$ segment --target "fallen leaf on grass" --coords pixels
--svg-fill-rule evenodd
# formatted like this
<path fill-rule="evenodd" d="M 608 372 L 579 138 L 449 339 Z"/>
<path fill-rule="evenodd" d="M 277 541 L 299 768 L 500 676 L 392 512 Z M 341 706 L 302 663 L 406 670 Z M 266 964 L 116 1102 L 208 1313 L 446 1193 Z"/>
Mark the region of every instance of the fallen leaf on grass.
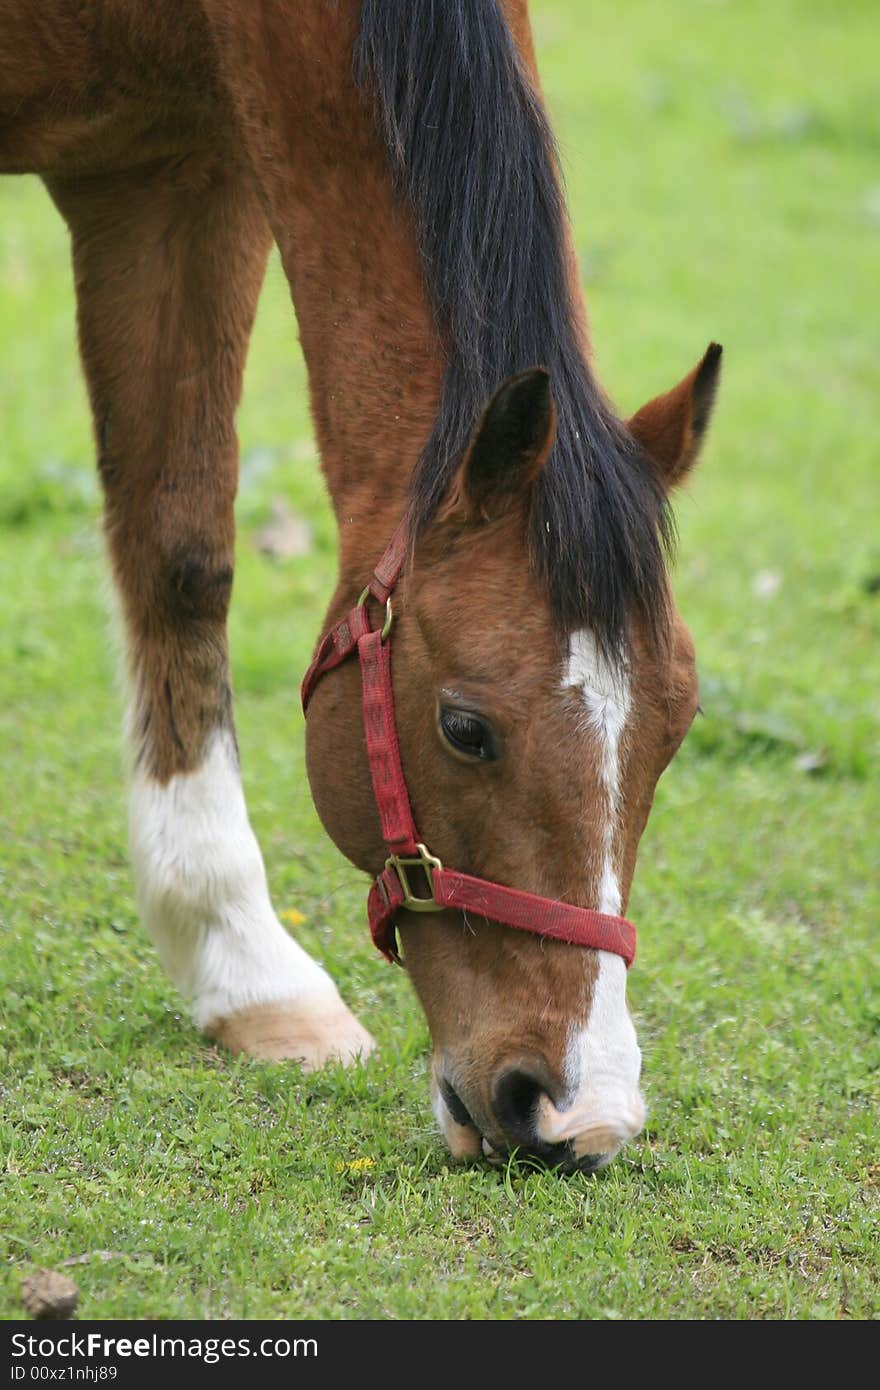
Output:
<path fill-rule="evenodd" d="M 312 531 L 310 525 L 293 511 L 283 498 L 277 498 L 272 502 L 270 518 L 257 533 L 256 544 L 260 552 L 274 559 L 287 559 L 307 555 L 312 550 Z"/>
<path fill-rule="evenodd" d="M 756 744 L 764 744 L 767 748 L 802 750 L 806 741 L 800 731 L 783 716 L 771 711 L 751 711 L 741 710 L 734 715 L 733 724 L 738 733 L 746 739 Z"/>
<path fill-rule="evenodd" d="M 780 589 L 782 582 L 782 573 L 776 570 L 762 570 L 755 575 L 752 584 L 753 595 L 761 599 L 766 599 L 774 596 Z"/>
<path fill-rule="evenodd" d="M 804 751 L 794 759 L 794 765 L 798 771 L 810 774 L 824 770 L 828 766 L 829 760 L 827 751 L 822 749 Z"/>

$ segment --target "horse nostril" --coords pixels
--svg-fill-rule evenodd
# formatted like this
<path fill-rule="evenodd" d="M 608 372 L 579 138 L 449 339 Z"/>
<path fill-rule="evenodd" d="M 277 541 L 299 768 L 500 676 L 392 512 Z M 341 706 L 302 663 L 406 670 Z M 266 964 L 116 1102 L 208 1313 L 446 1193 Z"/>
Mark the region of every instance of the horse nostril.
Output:
<path fill-rule="evenodd" d="M 545 1082 L 523 1068 L 517 1067 L 502 1072 L 496 1080 L 493 1093 L 493 1107 L 496 1119 L 509 1141 L 532 1152 L 535 1148 L 537 1138 L 535 1128 L 538 1104 L 541 1097 L 547 1089 Z"/>
<path fill-rule="evenodd" d="M 445 1078 L 440 1080 L 440 1090 L 444 1101 L 449 1112 L 456 1123 L 460 1126 L 473 1125 L 470 1114 L 453 1087 Z"/>
<path fill-rule="evenodd" d="M 574 1133 L 572 1121 L 577 1122 L 577 1113 L 565 1106 L 565 1094 L 541 1058 L 528 1058 L 498 1072 L 491 1090 L 493 1117 L 497 1129 L 484 1142 L 484 1152 L 487 1141 L 497 1154 L 512 1150 L 566 1173 L 594 1173 L 603 1168 L 613 1159 L 628 1136 L 597 1125 L 578 1134 Z M 494 1136 L 498 1130 L 504 1137 L 500 1139 Z"/>

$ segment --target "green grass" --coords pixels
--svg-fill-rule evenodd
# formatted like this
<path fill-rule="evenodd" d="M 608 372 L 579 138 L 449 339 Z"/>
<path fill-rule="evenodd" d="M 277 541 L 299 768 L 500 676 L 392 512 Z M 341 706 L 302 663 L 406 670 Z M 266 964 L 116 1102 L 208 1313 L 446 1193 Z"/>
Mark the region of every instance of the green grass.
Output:
<path fill-rule="evenodd" d="M 0 919 L 4 936 L 0 1012 L 0 1311 L 15 1317 L 22 1276 L 75 1257 L 84 1317 L 870 1317 L 878 1312 L 878 1046 L 880 495 L 875 436 L 880 385 L 880 91 L 874 0 L 796 0 L 610 5 L 544 0 L 534 6 L 543 79 L 561 141 L 601 376 L 624 410 L 673 383 L 715 336 L 727 350 L 722 396 L 706 460 L 679 505 L 678 601 L 696 636 L 706 712 L 662 784 L 642 850 L 631 909 L 642 939 L 630 991 L 646 1059 L 649 1130 L 603 1175 L 565 1179 L 526 1168 L 449 1167 L 427 1103 L 428 1033 L 404 977 L 375 958 L 364 927 L 364 885 L 322 835 L 306 787 L 297 688 L 333 579 L 333 532 L 315 461 L 294 322 L 277 263 L 263 297 L 240 421 L 244 460 L 232 646 L 246 789 L 278 906 L 305 913 L 300 939 L 325 962 L 382 1047 L 364 1070 L 304 1078 L 286 1067 L 230 1062 L 193 1032 L 134 915 L 126 857 L 117 688 L 87 413 L 74 350 L 74 313 L 64 230 L 35 180 L 0 182 Z M 258 554 L 253 536 L 277 494 L 316 520 L 316 554 L 276 564 Z M 761 598 L 755 582 L 769 571 L 779 587 Z"/>

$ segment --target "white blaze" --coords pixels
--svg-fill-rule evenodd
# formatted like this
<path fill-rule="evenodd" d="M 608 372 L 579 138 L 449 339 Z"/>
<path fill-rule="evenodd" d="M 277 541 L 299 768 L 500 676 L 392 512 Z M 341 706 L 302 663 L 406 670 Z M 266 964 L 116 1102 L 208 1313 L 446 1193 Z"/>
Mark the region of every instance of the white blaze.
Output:
<path fill-rule="evenodd" d="M 564 1079 L 571 1102 L 558 1110 L 546 1094 L 539 1102 L 537 1132 L 548 1143 L 571 1140 L 576 1157 L 599 1154 L 611 1159 L 626 1142 L 637 1135 L 645 1122 L 645 1108 L 639 1089 L 641 1054 L 626 1003 L 626 967 L 622 958 L 612 953 L 598 951 L 598 970 L 594 985 L 589 1019 L 585 1027 L 570 1031 L 564 1062 Z"/>
<path fill-rule="evenodd" d="M 538 1132 L 548 1143 L 571 1139 L 576 1155 L 603 1154 L 610 1158 L 629 1139 L 635 1136 L 644 1124 L 645 1110 L 638 1086 L 642 1058 L 626 1003 L 626 967 L 621 957 L 600 950 L 589 1019 L 585 1027 L 572 1030 L 568 1040 L 564 1068 L 569 1103 L 559 1111 L 545 1095 L 539 1106 Z M 573 633 L 562 684 L 567 688 L 578 687 L 583 704 L 580 721 L 584 734 L 592 740 L 598 753 L 599 773 L 605 795 L 600 817 L 601 863 L 596 906 L 600 912 L 619 915 L 622 904 L 618 859 L 620 851 L 618 824 L 621 807 L 621 767 L 622 745 L 631 708 L 630 682 L 625 661 L 610 663 L 601 653 L 592 633 L 586 629 Z"/>
<path fill-rule="evenodd" d="M 602 862 L 597 906 L 600 911 L 617 915 L 621 907 L 621 888 L 615 860 L 618 816 L 620 807 L 620 761 L 622 740 L 630 711 L 631 699 L 628 675 L 624 661 L 613 665 L 602 655 L 591 632 L 585 628 L 572 634 L 563 685 L 579 687 L 583 703 L 583 726 L 595 742 L 599 756 L 599 769 L 606 800 L 602 829 Z"/>

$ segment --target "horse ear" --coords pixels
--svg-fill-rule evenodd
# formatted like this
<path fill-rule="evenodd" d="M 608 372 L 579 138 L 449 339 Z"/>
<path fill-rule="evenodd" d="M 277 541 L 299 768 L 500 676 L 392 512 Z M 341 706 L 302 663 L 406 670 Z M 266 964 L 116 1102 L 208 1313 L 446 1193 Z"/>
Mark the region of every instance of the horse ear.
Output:
<path fill-rule="evenodd" d="M 555 438 L 556 416 L 548 372 L 542 368 L 534 368 L 506 379 L 490 400 L 475 431 L 460 469 L 453 492 L 455 510 L 463 509 L 471 520 L 495 520 L 512 507 L 539 474 L 549 455 Z"/>
<path fill-rule="evenodd" d="M 682 481 L 696 461 L 710 420 L 719 381 L 722 346 L 712 342 L 699 364 L 672 390 L 655 398 L 643 406 L 628 422 L 629 430 L 650 457 L 665 488 L 670 489 Z"/>

